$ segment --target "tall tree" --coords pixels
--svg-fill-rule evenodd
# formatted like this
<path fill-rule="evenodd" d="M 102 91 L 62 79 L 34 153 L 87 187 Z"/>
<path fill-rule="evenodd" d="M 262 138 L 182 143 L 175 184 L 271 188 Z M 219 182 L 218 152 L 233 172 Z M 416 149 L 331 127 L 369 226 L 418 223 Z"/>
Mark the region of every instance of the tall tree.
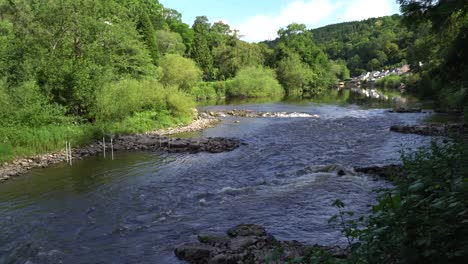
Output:
<path fill-rule="evenodd" d="M 207 16 L 200 16 L 196 18 L 192 28 L 194 31 L 195 35 L 192 50 L 192 57 L 201 69 L 202 69 L 204 78 L 206 80 L 211 80 L 214 78 L 213 65 L 213 59 L 209 45 L 209 36 L 211 25 L 208 21 Z"/>

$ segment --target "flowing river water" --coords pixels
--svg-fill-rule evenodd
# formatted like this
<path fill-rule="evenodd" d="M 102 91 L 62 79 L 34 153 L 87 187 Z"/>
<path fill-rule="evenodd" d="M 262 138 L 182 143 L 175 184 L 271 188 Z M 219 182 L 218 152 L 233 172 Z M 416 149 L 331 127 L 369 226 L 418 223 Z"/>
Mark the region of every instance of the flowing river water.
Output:
<path fill-rule="evenodd" d="M 312 102 L 290 103 L 286 102 L 233 105 L 207 106 L 201 109 L 208 110 L 247 109 L 261 111 L 305 112 L 317 115 L 321 118 L 248 118 L 226 117 L 219 126 L 195 134 L 202 137 L 212 136 L 235 137 L 244 140 L 248 144 L 230 152 L 215 154 L 162 154 L 142 152 L 116 152 L 114 162 L 99 156 L 75 162 L 72 168 L 62 163 L 46 169 L 37 169 L 0 186 L 0 263 L 180 263 L 172 252 L 178 244 L 194 241 L 199 232 L 224 232 L 229 228 L 242 223 L 259 223 L 278 238 L 325 245 L 344 244 L 345 240 L 338 229 L 326 221 L 338 211 L 330 204 L 336 199 L 342 199 L 349 209 L 364 215 L 375 200 L 375 189 L 388 186 L 388 182 L 364 175 L 338 176 L 334 164 L 346 168 L 361 166 L 399 163 L 399 150 L 427 145 L 431 139 L 426 137 L 389 132 L 390 125 L 420 123 L 428 114 L 393 114 L 386 111 L 393 103 L 348 98 L 344 100 L 322 104 Z"/>

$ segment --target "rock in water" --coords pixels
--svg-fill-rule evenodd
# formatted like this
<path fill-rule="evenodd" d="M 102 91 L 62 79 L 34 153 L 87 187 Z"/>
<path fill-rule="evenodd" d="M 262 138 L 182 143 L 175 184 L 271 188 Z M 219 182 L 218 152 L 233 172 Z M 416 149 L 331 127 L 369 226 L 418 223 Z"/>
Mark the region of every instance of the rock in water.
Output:
<path fill-rule="evenodd" d="M 197 237 L 200 243 L 190 243 L 179 246 L 175 249 L 175 253 L 178 258 L 192 264 L 206 263 L 210 264 L 241 263 L 263 263 L 281 249 L 283 253 L 278 258 L 276 263 L 286 263 L 286 261 L 300 258 L 301 256 L 305 256 L 318 250 L 326 250 L 332 256 L 338 258 L 346 258 L 347 254 L 346 251 L 342 250 L 338 247 L 329 248 L 317 246 L 311 246 L 305 245 L 297 241 L 278 241 L 261 226 L 253 224 L 241 224 L 227 231 L 228 236 L 224 235 L 208 234 L 201 234 Z"/>

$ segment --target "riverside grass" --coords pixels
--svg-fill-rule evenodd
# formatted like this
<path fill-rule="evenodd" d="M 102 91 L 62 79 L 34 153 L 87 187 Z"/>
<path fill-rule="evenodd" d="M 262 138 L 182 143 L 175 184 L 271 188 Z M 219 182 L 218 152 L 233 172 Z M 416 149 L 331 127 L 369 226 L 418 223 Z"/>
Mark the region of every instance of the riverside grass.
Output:
<path fill-rule="evenodd" d="M 123 80 L 106 85 L 97 91 L 94 106 L 88 120 L 81 119 L 75 116 L 66 115 L 66 108 L 49 104 L 45 98 L 38 96 L 19 97 L 3 90 L 1 94 L 4 100 L 13 103 L 0 105 L 2 113 L 9 113 L 0 116 L 1 125 L 0 129 L 0 163 L 8 162 L 20 157 L 26 157 L 44 153 L 53 152 L 63 149 L 67 140 L 74 146 L 80 146 L 91 142 L 104 136 L 141 133 L 158 129 L 188 124 L 192 120 L 195 103 L 191 96 L 175 87 L 166 87 L 155 80 L 131 80 Z M 28 84 L 27 90 L 36 92 L 37 86 L 33 84 Z"/>

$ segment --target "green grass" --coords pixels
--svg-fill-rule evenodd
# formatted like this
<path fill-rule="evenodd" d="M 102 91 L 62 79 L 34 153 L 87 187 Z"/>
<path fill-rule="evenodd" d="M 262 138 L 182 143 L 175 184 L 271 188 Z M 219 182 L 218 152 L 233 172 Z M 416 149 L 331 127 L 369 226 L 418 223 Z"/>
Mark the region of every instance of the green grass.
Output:
<path fill-rule="evenodd" d="M 41 127 L 13 126 L 0 128 L 0 163 L 8 162 L 20 157 L 27 157 L 40 154 L 58 151 L 64 149 L 65 143 L 68 139 L 74 147 L 85 145 L 90 143 L 94 140 L 100 139 L 104 135 L 113 135 L 136 134 L 159 129 L 188 124 L 192 119 L 192 113 L 187 113 L 175 115 L 167 110 L 165 111 L 148 111 L 137 113 L 127 117 L 120 121 L 101 123 L 77 125 L 49 125 Z"/>
<path fill-rule="evenodd" d="M 84 144 L 90 142 L 94 137 L 96 130 L 90 125 L 76 125 L 64 126 L 49 125 L 41 127 L 30 127 L 22 126 L 4 127 L 0 128 L 0 136 L 1 140 L 0 145 L 0 162 L 7 162 L 19 157 L 23 157 L 30 156 L 42 153 L 57 151 L 64 148 L 66 140 L 69 140 L 75 146 Z"/>

